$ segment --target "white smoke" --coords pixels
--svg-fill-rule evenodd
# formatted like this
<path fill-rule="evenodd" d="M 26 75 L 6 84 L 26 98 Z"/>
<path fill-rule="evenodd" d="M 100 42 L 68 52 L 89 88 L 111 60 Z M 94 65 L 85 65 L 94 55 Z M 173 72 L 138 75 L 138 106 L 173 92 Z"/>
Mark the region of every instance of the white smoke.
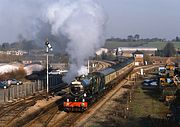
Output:
<path fill-rule="evenodd" d="M 5 64 L 0 64 L 0 74 L 8 73 L 9 72 L 16 71 L 23 65 L 19 64 L 9 64 L 3 63 Z M 44 69 L 42 65 L 36 64 L 31 64 L 26 66 L 22 69 L 24 69 L 26 73 L 26 75 L 30 75 L 34 72 L 32 71 L 40 71 Z"/>
<path fill-rule="evenodd" d="M 103 36 L 105 21 L 105 16 L 102 8 L 98 2 L 98 0 L 51 0 L 47 1 L 43 0 L 0 0 L 0 16 L 1 14 L 0 27 L 2 28 L 0 31 L 0 41 L 15 41 L 19 34 L 20 34 L 27 39 L 34 39 L 38 40 L 43 45 L 43 40 L 45 40 L 47 36 L 53 35 L 53 39 L 55 37 L 57 41 L 53 44 L 53 49 L 58 48 L 56 49 L 62 50 L 62 48 L 66 49 L 66 52 L 68 52 L 70 57 L 70 70 L 68 75 L 67 73 L 67 79 L 71 80 L 74 76 L 78 74 L 78 70 L 88 61 L 89 56 L 93 56 L 95 51 L 99 48 L 104 45 L 105 41 L 103 40 Z M 62 37 L 68 38 L 66 39 Z"/>
<path fill-rule="evenodd" d="M 36 20 L 41 16 L 42 12 L 41 10 L 45 4 L 45 3 L 42 2 L 45 0 L 36 0 L 38 1 L 30 0 L 0 0 L 0 39 L 0 43 L 5 42 L 14 42 L 18 40 L 18 36 L 20 35 L 24 35 L 22 36 L 27 39 L 32 39 L 35 33 L 36 25 Z"/>
<path fill-rule="evenodd" d="M 31 64 L 26 66 L 25 65 L 24 70 L 25 70 L 27 75 L 31 75 L 33 72 L 34 71 L 40 71 L 44 69 L 45 68 L 41 65 L 37 64 Z"/>
<path fill-rule="evenodd" d="M 88 70 L 86 66 L 81 66 L 81 67 L 78 71 L 78 75 L 84 75 L 82 74 L 87 75 L 88 74 Z"/>
<path fill-rule="evenodd" d="M 69 53 L 70 57 L 70 69 L 68 74 L 67 75 L 66 79 L 70 80 L 75 77 L 74 76 L 78 74 L 78 70 L 83 66 L 90 56 L 93 56 L 96 50 L 102 46 L 104 45 L 105 41 L 103 40 L 103 36 L 105 21 L 105 16 L 103 12 L 103 10 L 96 0 L 58 0 L 58 1 L 54 3 L 48 7 L 47 12 L 45 12 L 46 20 L 50 25 L 51 23 L 51 31 L 53 35 L 57 36 L 60 34 L 64 34 L 70 41 L 68 42 L 66 51 Z"/>
<path fill-rule="evenodd" d="M 20 68 L 16 65 L 12 65 L 4 64 L 5 65 L 0 65 L 0 74 L 1 74 L 14 71 L 18 70 Z"/>

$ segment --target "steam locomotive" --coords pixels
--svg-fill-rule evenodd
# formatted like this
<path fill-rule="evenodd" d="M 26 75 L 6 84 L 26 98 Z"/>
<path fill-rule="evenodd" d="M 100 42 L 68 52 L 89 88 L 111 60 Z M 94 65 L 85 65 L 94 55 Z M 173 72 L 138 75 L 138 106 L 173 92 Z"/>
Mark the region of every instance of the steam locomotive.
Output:
<path fill-rule="evenodd" d="M 125 61 L 121 63 L 115 64 L 117 65 L 112 66 L 100 71 L 88 74 L 89 75 L 83 75 L 75 78 L 75 80 L 71 82 L 69 89 L 69 94 L 66 95 L 64 103 L 64 107 L 65 111 L 85 111 L 91 105 L 108 90 L 112 88 L 114 85 L 125 77 L 126 77 L 128 73 L 132 71 L 134 66 L 133 60 L 134 59 L 130 58 Z"/>

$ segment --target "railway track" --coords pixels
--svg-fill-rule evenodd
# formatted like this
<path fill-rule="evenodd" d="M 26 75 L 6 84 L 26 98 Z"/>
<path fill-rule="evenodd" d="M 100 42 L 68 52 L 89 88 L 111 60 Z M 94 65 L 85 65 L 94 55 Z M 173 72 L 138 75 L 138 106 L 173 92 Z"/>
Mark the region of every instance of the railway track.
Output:
<path fill-rule="evenodd" d="M 92 115 L 93 117 L 93 114 L 97 111 L 107 102 L 123 87 L 127 82 L 127 80 L 123 80 L 120 84 L 116 86 L 98 101 L 93 105 L 85 112 L 83 112 L 85 113 L 81 115 L 80 118 L 73 123 L 72 122 L 72 126 L 68 126 L 71 127 L 76 126 L 74 127 L 82 126 Z"/>
<path fill-rule="evenodd" d="M 64 108 L 56 108 L 60 106 L 59 105 L 53 108 L 48 111 L 43 113 L 40 115 L 35 119 L 28 124 L 24 126 L 26 127 L 36 126 L 47 127 L 68 127 L 76 125 L 76 122 L 80 119 L 84 117 L 84 118 L 88 116 L 92 115 L 92 113 L 96 111 L 114 95 L 127 81 L 126 79 L 120 86 L 118 85 L 115 87 L 98 101 L 94 104 L 86 111 L 82 113 L 67 113 L 61 110 Z M 102 68 L 104 68 L 103 66 Z M 112 91 L 114 92 L 111 92 Z"/>
<path fill-rule="evenodd" d="M 134 68 L 133 73 L 139 71 L 140 69 L 144 69 L 146 72 L 146 70 L 150 70 L 154 68 L 161 66 L 159 65 L 147 65 L 149 66 L 136 67 Z"/>
<path fill-rule="evenodd" d="M 42 112 L 42 113 L 37 116 L 39 117 L 37 117 L 26 125 L 24 126 L 27 127 L 32 127 L 36 126 L 43 127 L 47 127 L 51 120 L 60 112 L 58 106 L 53 106 L 55 107 L 51 108 L 51 110 L 44 112 Z"/>
<path fill-rule="evenodd" d="M 81 113 L 68 113 L 63 111 L 63 100 L 61 101 L 56 105 L 52 108 L 47 111 L 41 112 L 41 114 L 40 114 L 34 119 L 27 124 L 23 126 L 25 127 L 36 127 L 34 126 L 43 127 L 68 127 L 72 125 L 72 123 L 74 123 L 81 115 Z M 73 118 L 75 117 L 76 119 Z"/>
<path fill-rule="evenodd" d="M 51 127 L 67 127 L 74 126 L 79 119 L 86 117 L 90 115 L 96 111 L 112 97 L 127 81 L 128 80 L 124 80 L 122 84 L 117 86 L 113 88 L 110 92 L 108 90 L 108 94 L 106 94 L 101 98 L 86 111 L 82 113 L 67 113 L 63 111 L 57 111 L 57 107 L 55 108 L 50 109 L 49 111 L 40 115 L 35 119 L 27 125 L 24 126 L 27 127 L 34 126 Z"/>
<path fill-rule="evenodd" d="M 24 113 L 28 108 L 29 107 L 35 104 L 36 102 L 36 100 L 42 99 L 42 96 L 35 96 L 37 97 L 33 97 L 19 102 L 8 105 L 3 106 L 3 108 L 1 108 L 0 115 L 0 127 L 4 127 L 10 125 L 12 121 L 19 117 L 20 117 L 20 115 Z"/>
<path fill-rule="evenodd" d="M 98 65 L 94 71 L 93 69 L 93 73 L 95 71 L 101 70 L 110 66 L 111 66 L 111 64 L 103 61 L 98 61 Z"/>
<path fill-rule="evenodd" d="M 120 85 L 118 85 L 115 87 L 109 92 L 103 96 L 86 111 L 82 113 L 68 113 L 65 115 L 54 124 L 48 127 L 54 126 L 52 127 L 75 127 L 73 126 L 77 127 L 82 125 L 79 125 L 80 121 L 82 124 L 90 117 L 103 105 L 115 95 L 123 86 L 123 85 L 127 83 L 127 80 L 123 80 L 125 81 L 122 81 Z"/>
<path fill-rule="evenodd" d="M 73 122 L 74 124 L 82 115 L 82 113 L 70 113 L 66 114 L 63 118 L 64 119 L 59 119 L 59 121 L 55 122 L 55 123 L 50 125 L 49 127 L 53 126 L 54 127 L 68 127 L 73 126 Z"/>
<path fill-rule="evenodd" d="M 14 102 L 2 105 L 0 108 L 1 109 L 0 112 L 0 127 L 11 126 L 12 123 L 16 120 L 30 107 L 34 105 L 35 105 L 37 100 L 41 100 L 47 98 L 49 96 L 45 91 L 43 92 L 37 94 L 37 95 L 21 100 L 17 102 Z M 63 87 L 56 87 L 55 89 L 54 87 L 54 92 L 58 92 L 56 91 L 60 89 Z M 51 89 L 51 92 L 53 92 L 53 89 Z"/>
<path fill-rule="evenodd" d="M 121 89 L 124 84 L 126 84 L 127 80 L 125 80 L 120 84 L 122 85 L 118 85 L 114 87 L 113 88 L 113 89 L 100 99 L 94 104 L 86 111 L 83 113 L 67 113 L 62 110 L 63 109 L 62 106 L 63 103 L 62 102 L 58 104 L 54 107 L 50 109 L 47 111 L 43 112 L 37 116 L 34 120 L 30 121 L 29 123 L 24 126 L 27 127 L 35 126 L 48 127 L 57 127 L 61 126 L 64 127 L 77 126 L 77 122 L 78 124 L 81 119 L 81 123 L 85 122 L 88 118 L 92 116 L 92 114 L 96 111 L 111 98 L 114 94 Z M 17 113 L 16 113 L 16 114 L 20 115 Z"/>
<path fill-rule="evenodd" d="M 38 126 L 46 127 L 51 126 L 49 127 L 60 126 L 67 127 L 72 125 L 82 114 L 80 113 L 67 113 L 63 111 L 60 111 L 64 108 L 62 106 L 63 102 L 61 103 L 60 103 L 51 109 L 48 110 L 50 111 L 43 112 L 40 114 L 33 120 L 27 124 L 26 123 L 25 127 Z M 64 114 L 63 117 L 59 117 L 60 114 Z M 61 108 L 61 109 L 59 108 L 60 106 Z M 58 118 L 60 119 L 57 119 Z"/>
<path fill-rule="evenodd" d="M 67 124 L 70 125 L 65 127 L 75 127 L 73 126 L 77 127 L 81 126 L 97 111 L 116 94 L 123 86 L 127 84 L 128 81 L 125 78 L 120 84 L 115 86 L 116 87 L 112 87 L 114 88 L 106 94 L 99 100 L 94 104 L 86 111 L 83 113 L 79 115 L 77 116 L 79 117 L 71 117 L 74 119 L 69 120 L 68 123 L 71 121 L 71 124 Z M 131 85 L 133 85 L 132 83 Z"/>

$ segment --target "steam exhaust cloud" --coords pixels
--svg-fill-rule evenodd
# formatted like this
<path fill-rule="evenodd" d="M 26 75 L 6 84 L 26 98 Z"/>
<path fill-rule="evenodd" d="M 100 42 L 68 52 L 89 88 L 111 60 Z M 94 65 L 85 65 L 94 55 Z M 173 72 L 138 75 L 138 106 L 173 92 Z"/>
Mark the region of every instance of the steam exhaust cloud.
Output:
<path fill-rule="evenodd" d="M 78 73 L 80 74 L 85 73 L 86 67 L 83 66 L 87 61 L 90 56 L 93 56 L 95 51 L 99 48 L 104 45 L 105 42 L 103 37 L 104 33 L 104 29 L 106 21 L 106 17 L 104 13 L 103 9 L 97 0 L 51 0 L 47 1 L 41 0 L 36 1 L 32 0 L 0 0 L 0 12 L 1 16 L 0 25 L 3 31 L 0 31 L 0 37 L 1 41 L 16 41 L 18 35 L 22 35 L 25 39 L 33 39 L 37 41 L 41 44 L 48 37 L 52 35 L 55 41 L 51 40 L 49 41 L 56 44 L 52 44 L 53 49 L 58 49 L 64 52 L 63 48 L 69 54 L 70 58 L 70 70 L 65 79 L 67 81 L 71 81 Z"/>
<path fill-rule="evenodd" d="M 67 44 L 67 46 L 66 50 L 70 57 L 70 68 L 69 72 L 65 78 L 66 81 L 69 81 L 73 79 L 78 73 L 79 71 L 79 75 L 83 72 L 82 69 L 87 69 L 83 67 L 83 66 L 89 57 L 94 55 L 95 51 L 99 48 L 104 45 L 105 41 L 103 39 L 104 30 L 105 22 L 105 15 L 102 8 L 98 3 L 98 1 L 94 0 L 59 0 L 48 7 L 47 11 L 45 14 L 46 20 L 50 25 L 51 23 L 51 33 L 56 36 L 60 34 L 64 35 L 70 40 Z"/>

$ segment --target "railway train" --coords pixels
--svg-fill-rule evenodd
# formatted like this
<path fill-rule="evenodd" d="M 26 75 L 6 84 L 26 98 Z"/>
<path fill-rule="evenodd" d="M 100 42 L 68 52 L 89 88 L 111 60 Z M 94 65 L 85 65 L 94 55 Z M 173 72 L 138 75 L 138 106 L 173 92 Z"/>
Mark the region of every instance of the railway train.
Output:
<path fill-rule="evenodd" d="M 129 58 L 129 59 L 121 63 L 119 63 L 110 67 L 106 68 L 103 70 L 91 73 L 85 76 L 85 75 L 80 76 L 76 77 L 74 81 L 71 82 L 69 89 L 69 93 L 66 95 L 64 103 L 64 107 L 65 111 L 83 111 L 87 110 L 89 106 L 90 106 L 107 91 L 111 89 L 114 85 L 116 85 L 118 81 L 122 80 L 129 73 L 133 70 L 134 66 L 134 62 L 133 58 Z"/>

